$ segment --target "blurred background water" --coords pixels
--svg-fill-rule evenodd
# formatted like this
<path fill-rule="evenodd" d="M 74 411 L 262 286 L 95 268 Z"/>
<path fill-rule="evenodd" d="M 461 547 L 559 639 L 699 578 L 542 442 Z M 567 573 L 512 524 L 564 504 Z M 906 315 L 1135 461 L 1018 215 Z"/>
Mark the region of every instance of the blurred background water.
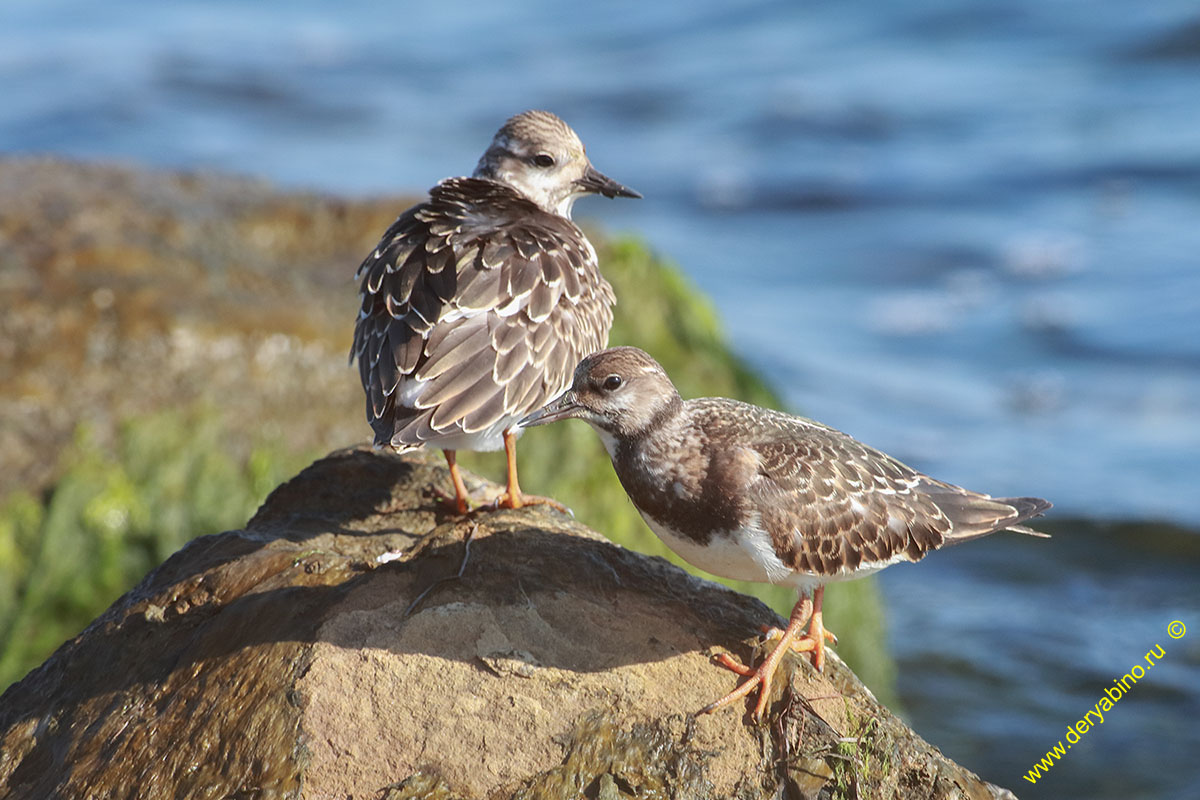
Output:
<path fill-rule="evenodd" d="M 492 133 L 509 114 L 532 106 L 552 109 L 577 128 L 598 168 L 645 193 L 642 202 L 580 202 L 576 216 L 643 237 L 714 297 L 737 347 L 801 410 L 945 479 L 996 494 L 1038 494 L 1055 501 L 1052 542 L 996 538 L 882 575 L 906 716 L 927 738 L 989 779 L 1030 797 L 1199 797 L 1200 629 L 1200 258 L 1200 8 L 1182 0 L 1137 4 L 1095 0 L 872 3 L 788 2 L 409 4 L 285 2 L 82 2 L 5 0 L 0 18 L 0 150 L 248 173 L 280 184 L 346 194 L 418 192 L 447 176 L 469 172 Z M 1021 778 L 1110 685 L 1157 643 L 1168 653 L 1162 664 L 1036 786 Z M 1165 636 L 1168 621 L 1196 624 L 1183 640 Z"/>

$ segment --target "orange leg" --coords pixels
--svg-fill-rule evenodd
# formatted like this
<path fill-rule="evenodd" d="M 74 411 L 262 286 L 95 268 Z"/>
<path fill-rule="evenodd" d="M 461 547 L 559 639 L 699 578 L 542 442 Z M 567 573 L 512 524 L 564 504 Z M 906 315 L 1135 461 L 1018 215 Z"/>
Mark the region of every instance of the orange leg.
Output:
<path fill-rule="evenodd" d="M 503 507 L 515 509 L 520 508 L 524 505 L 522 494 L 518 483 L 516 451 L 516 436 L 510 431 L 505 431 L 504 439 L 507 467 L 507 473 L 506 477 L 507 489 L 505 497 L 498 503 Z"/>
<path fill-rule="evenodd" d="M 747 695 L 761 685 L 753 716 L 757 720 L 762 719 L 770 694 L 771 681 L 781 659 L 789 649 L 795 652 L 812 652 L 813 665 L 820 671 L 824 663 L 824 649 L 826 640 L 836 643 L 836 637 L 824 629 L 822 619 L 823 587 L 817 587 L 811 601 L 805 596 L 800 598 L 793 608 L 787 628 L 780 633 L 777 628 L 768 632 L 768 638 L 776 638 L 777 633 L 779 641 L 757 669 L 752 669 L 737 663 L 727 654 L 722 653 L 716 660 L 723 666 L 749 679 L 728 694 L 702 709 L 699 713 L 711 713 Z M 807 621 L 809 625 L 807 633 L 801 636 L 801 630 Z"/>
<path fill-rule="evenodd" d="M 457 465 L 455 450 L 444 450 L 443 453 L 447 462 L 455 492 L 453 500 L 457 512 L 464 515 L 468 513 L 469 507 L 469 494 Z M 451 498 L 443 496 L 445 502 L 450 502 Z"/>
<path fill-rule="evenodd" d="M 797 652 L 812 651 L 812 664 L 818 671 L 822 671 L 825 661 L 825 645 L 826 641 L 836 645 L 837 639 L 833 633 L 825 629 L 823 623 L 823 600 L 824 586 L 814 590 L 813 609 L 807 634 L 803 639 L 793 642 L 792 649 Z"/>
<path fill-rule="evenodd" d="M 524 495 L 519 486 L 517 472 L 516 445 L 516 436 L 511 430 L 504 433 L 504 440 L 507 463 L 507 491 L 496 500 L 496 507 L 515 509 L 530 505 L 549 505 L 564 513 L 570 513 L 566 507 L 552 499 L 533 495 Z"/>

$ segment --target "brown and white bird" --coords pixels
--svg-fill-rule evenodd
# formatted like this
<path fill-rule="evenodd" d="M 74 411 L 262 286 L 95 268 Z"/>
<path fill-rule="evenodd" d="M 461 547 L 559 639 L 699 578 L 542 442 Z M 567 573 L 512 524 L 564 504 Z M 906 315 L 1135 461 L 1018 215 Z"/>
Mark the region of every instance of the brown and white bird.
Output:
<path fill-rule="evenodd" d="M 754 716 L 762 717 L 775 667 L 787 649 L 810 653 L 815 668 L 822 669 L 826 639 L 837 641 L 822 625 L 823 586 L 828 582 L 862 577 L 899 562 L 916 562 L 932 551 L 1002 530 L 1045 536 L 1019 524 L 1051 507 L 1043 498 L 994 498 L 931 478 L 839 431 L 807 419 L 724 398 L 682 399 L 662 367 L 643 350 L 620 346 L 590 355 L 577 366 L 570 391 L 520 422 L 526 427 L 568 418 L 584 419 L 599 433 L 623 487 L 650 528 L 678 555 L 705 571 L 727 578 L 794 586 L 800 596 L 775 648 L 757 669 L 748 669 L 724 654 L 720 663 L 749 679 L 701 712 L 712 712 L 761 687 Z"/>
<path fill-rule="evenodd" d="M 558 117 L 546 111 L 528 111 L 512 117 L 498 130 L 471 177 L 446 178 L 431 189 L 427 200 L 403 212 L 358 269 L 361 302 L 350 360 L 357 359 L 376 445 L 405 450 L 428 444 L 443 450 L 451 471 L 458 512 L 468 511 L 468 493 L 457 468 L 455 450 L 506 450 L 508 458 L 507 490 L 497 504 L 511 508 L 545 499 L 522 496 L 517 480 L 514 423 L 567 388 L 574 367 L 583 356 L 605 346 L 612 320 L 613 290 L 599 272 L 596 251 L 570 217 L 573 202 L 582 195 L 597 193 L 610 197 L 641 197 L 593 168 L 576 133 Z"/>

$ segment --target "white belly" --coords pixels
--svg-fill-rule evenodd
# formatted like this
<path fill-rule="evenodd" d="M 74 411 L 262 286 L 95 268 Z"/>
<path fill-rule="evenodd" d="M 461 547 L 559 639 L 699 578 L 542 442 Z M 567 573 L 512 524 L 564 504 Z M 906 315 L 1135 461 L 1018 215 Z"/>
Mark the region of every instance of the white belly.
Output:
<path fill-rule="evenodd" d="M 646 514 L 641 515 L 654 533 L 674 552 L 690 564 L 718 576 L 730 579 L 769 583 L 791 583 L 796 574 L 775 555 L 769 536 L 763 530 L 745 529 L 735 535 L 725 532 L 715 533 L 706 544 L 702 545 L 664 525 L 660 524 Z"/>
<path fill-rule="evenodd" d="M 730 579 L 792 586 L 802 593 L 809 593 L 817 587 L 829 582 L 862 578 L 903 559 L 896 558 L 886 561 L 861 563 L 858 569 L 833 575 L 818 575 L 813 573 L 796 571 L 784 564 L 776 554 L 769 534 L 759 526 L 748 526 L 733 534 L 726 532 L 715 533 L 706 544 L 702 545 L 662 524 L 643 513 L 642 517 L 654 533 L 674 552 L 690 564 L 714 575 Z"/>

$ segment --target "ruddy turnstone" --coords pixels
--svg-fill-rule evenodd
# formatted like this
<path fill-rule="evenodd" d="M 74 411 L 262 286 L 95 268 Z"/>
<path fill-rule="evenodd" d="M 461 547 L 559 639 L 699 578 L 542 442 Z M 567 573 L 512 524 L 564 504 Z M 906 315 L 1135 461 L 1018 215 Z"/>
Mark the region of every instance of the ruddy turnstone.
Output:
<path fill-rule="evenodd" d="M 526 427 L 568 418 L 583 418 L 598 432 L 624 488 L 649 527 L 678 555 L 705 571 L 728 578 L 795 586 L 800 595 L 789 621 L 776 646 L 757 669 L 748 669 L 724 654 L 719 662 L 749 679 L 701 712 L 712 712 L 761 687 L 754 715 L 762 717 L 774 671 L 785 651 L 810 652 L 815 668 L 823 668 L 825 640 L 837 641 L 822 625 L 823 584 L 862 577 L 901 561 L 916 562 L 933 550 L 1003 530 L 1046 536 L 1019 524 L 1052 506 L 1041 498 L 994 498 L 931 478 L 839 431 L 810 420 L 724 398 L 682 399 L 662 367 L 643 350 L 620 346 L 590 355 L 575 370 L 572 387 L 560 398 L 520 421 Z"/>
<path fill-rule="evenodd" d="M 528 111 L 512 117 L 498 130 L 471 177 L 446 178 L 431 189 L 427 200 L 402 213 L 359 267 L 361 309 L 357 317 L 351 360 L 357 357 L 376 445 L 405 450 L 428 444 L 443 449 L 452 476 L 459 513 L 468 511 L 468 494 L 456 465 L 455 450 L 507 450 L 507 490 L 497 504 L 513 508 L 545 498 L 521 497 L 515 458 L 516 421 L 568 388 L 573 368 L 583 356 L 605 346 L 612 320 L 613 290 L 599 272 L 596 251 L 570 217 L 574 200 L 585 194 L 640 198 L 639 194 L 594 169 L 577 134 L 557 116 L 545 111 Z"/>

